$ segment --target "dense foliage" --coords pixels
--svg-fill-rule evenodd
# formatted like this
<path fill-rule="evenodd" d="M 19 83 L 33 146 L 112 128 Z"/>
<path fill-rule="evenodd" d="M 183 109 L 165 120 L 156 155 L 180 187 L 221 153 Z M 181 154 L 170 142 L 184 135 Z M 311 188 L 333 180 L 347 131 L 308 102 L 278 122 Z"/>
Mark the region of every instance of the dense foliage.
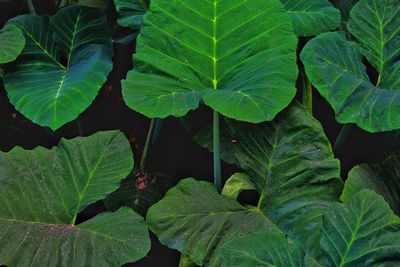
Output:
<path fill-rule="evenodd" d="M 39 1 L 27 0 L 13 3 L 17 10 L 8 12 L 0 26 L 0 75 L 8 105 L 12 106 L 12 114 L 43 130 L 54 139 L 53 146 L 25 149 L 18 146 L 0 153 L 0 266 L 120 266 L 144 260 L 153 246 L 161 244 L 180 253 L 179 267 L 200 266 L 231 267 L 286 266 L 400 266 L 400 160 L 398 131 L 400 123 L 400 0 L 109 0 Z M 196 171 L 185 177 L 171 175 L 151 156 L 164 153 L 157 143 L 159 137 L 171 134 L 162 129 L 165 121 L 172 117 L 192 137 L 192 143 L 212 153 L 214 177 L 197 177 Z M 352 128 L 391 143 L 392 151 L 385 153 L 380 161 L 349 165 L 349 172 L 341 166 L 340 155 Z M 119 92 L 109 111 L 124 103 L 136 120 L 122 116 L 124 127 L 99 128 L 86 134 L 81 118 L 101 95 L 111 99 L 113 90 Z M 126 124 L 138 128 L 141 120 L 150 123 L 145 140 L 137 141 L 135 136 L 124 134 Z M 133 66 L 116 79 L 121 88 L 113 88 L 108 82 L 116 77 L 114 71 L 130 59 L 118 57 L 121 50 L 127 51 Z M 330 109 L 336 121 L 319 120 L 313 111 Z M 327 132 L 336 123 L 344 124 L 334 143 Z M 63 139 L 57 133 L 72 125 L 78 129 L 78 133 Z M 0 127 L 20 131 L 0 120 Z M 137 152 L 140 163 L 135 165 L 133 152 Z M 256 201 L 242 198 L 248 192 Z M 221 164 L 232 171 L 221 171 Z M 0 4 L 11 7 L 9 0 Z"/>

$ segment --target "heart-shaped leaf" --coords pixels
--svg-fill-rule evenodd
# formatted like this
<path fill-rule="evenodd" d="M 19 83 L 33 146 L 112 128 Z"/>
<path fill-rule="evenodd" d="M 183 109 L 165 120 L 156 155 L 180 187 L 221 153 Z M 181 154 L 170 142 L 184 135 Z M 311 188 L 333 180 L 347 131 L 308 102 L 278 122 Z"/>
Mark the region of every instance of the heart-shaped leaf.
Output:
<path fill-rule="evenodd" d="M 355 195 L 346 204 L 336 204 L 328 214 L 324 216 L 321 241 L 321 245 L 324 252 L 324 257 L 322 266 L 338 266 L 342 267 L 359 266 L 398 266 L 400 263 L 399 259 L 400 255 L 400 218 L 393 214 L 392 210 L 382 197 L 370 190 L 365 189 Z"/>
<path fill-rule="evenodd" d="M 118 24 L 123 27 L 129 27 L 136 30 L 140 29 L 142 23 L 143 17 L 147 10 L 149 5 L 150 0 L 114 0 L 115 7 L 119 17 L 118 20 Z"/>
<path fill-rule="evenodd" d="M 2 64 L 14 61 L 22 51 L 25 45 L 25 39 L 23 34 L 21 30 L 17 27 L 13 25 L 7 25 L 2 29 L 0 31 L 0 64 Z"/>
<path fill-rule="evenodd" d="M 356 193 L 364 189 L 370 189 L 381 195 L 388 203 L 396 214 L 400 216 L 400 154 L 398 152 L 391 155 L 382 162 L 374 164 L 364 164 L 354 167 L 349 173 L 341 198 L 341 200 L 346 202 Z"/>
<path fill-rule="evenodd" d="M 102 199 L 117 188 L 121 180 L 127 176 L 133 167 L 133 159 L 129 143 L 121 132 L 102 132 L 89 137 L 61 141 L 59 146 L 50 150 L 40 147 L 29 152 L 18 147 L 7 153 L 0 153 L 0 265 L 20 266 L 120 266 L 125 263 L 135 261 L 146 255 L 150 245 L 148 232 L 142 218 L 127 207 L 112 213 L 103 213 L 83 223 L 75 225 L 77 215 L 90 204 Z"/>
<path fill-rule="evenodd" d="M 282 233 L 256 233 L 237 238 L 225 243 L 216 253 L 221 266 L 258 266 L 262 267 L 273 266 L 281 267 L 292 266 L 324 266 L 329 267 L 372 266 L 398 266 L 400 262 L 398 259 L 400 254 L 400 218 L 394 215 L 382 197 L 369 190 L 363 190 L 351 198 L 348 203 L 342 204 L 337 203 L 332 207 L 331 211 L 323 216 L 322 236 L 320 241 L 323 251 L 321 258 L 311 257 L 303 252 L 302 248 L 292 243 Z"/>
<path fill-rule="evenodd" d="M 339 27 L 341 19 L 339 10 L 333 7 L 333 5 L 327 0 L 280 0 L 285 6 L 285 8 L 289 15 L 292 21 L 293 25 L 295 31 L 298 36 L 312 36 L 335 29 Z"/>
<path fill-rule="evenodd" d="M 290 20 L 279 0 L 254 0 L 250 1 L 234 0 L 203 0 L 194 2 L 190 0 L 153 0 L 148 11 L 144 17 L 142 28 L 137 40 L 137 53 L 134 57 L 135 69 L 129 72 L 127 78 L 122 84 L 124 98 L 129 107 L 149 117 L 183 116 L 190 110 L 198 107 L 200 100 L 220 113 L 228 117 L 251 122 L 258 122 L 273 119 L 275 115 L 288 105 L 295 95 L 295 82 L 297 77 L 296 56 L 297 39 L 293 32 Z"/>
<path fill-rule="evenodd" d="M 249 212 L 256 212 L 263 215 L 266 220 L 276 225 L 282 233 L 286 234 L 295 242 L 303 245 L 305 250 L 312 255 L 320 254 L 319 237 L 319 230 L 321 226 L 322 215 L 328 211 L 332 203 L 339 199 L 343 184 L 339 176 L 340 169 L 338 161 L 334 159 L 329 143 L 323 132 L 321 125 L 299 104 L 295 104 L 282 113 L 271 123 L 255 125 L 226 120 L 226 125 L 222 132 L 221 145 L 221 155 L 228 155 L 230 160 L 246 171 L 261 196 L 257 207 L 253 208 L 239 209 L 244 216 L 248 216 Z M 248 226 L 242 227 L 243 216 L 238 218 L 239 222 L 233 221 L 225 222 L 237 213 L 214 213 L 222 207 L 227 210 L 222 197 L 218 196 L 215 190 L 211 193 L 211 185 L 207 185 L 210 189 L 191 188 L 193 181 L 180 184 L 167 193 L 166 197 L 151 208 L 147 218 L 150 227 L 165 244 L 180 251 L 184 254 L 189 256 L 198 264 L 206 263 L 207 257 L 211 257 L 215 247 L 222 245 L 214 227 L 209 226 L 221 227 L 224 232 L 239 232 L 248 231 Z M 214 245 L 204 245 L 199 238 L 208 242 L 212 241 Z M 231 240 L 232 236 L 225 236 L 225 241 Z M 231 199 L 232 206 L 240 205 Z M 221 203 L 217 208 L 215 203 Z M 252 228 L 253 232 L 259 230 Z M 218 216 L 223 215 L 223 220 Z M 200 221 L 199 217 L 204 216 Z M 232 138 L 236 141 L 231 142 Z"/>
<path fill-rule="evenodd" d="M 327 33 L 319 36 L 307 44 L 301 56 L 308 76 L 313 84 L 332 106 L 335 111 L 337 120 L 342 123 L 355 123 L 364 130 L 371 132 L 387 131 L 400 128 L 400 96 L 399 92 L 400 86 L 400 65 L 398 44 L 400 40 L 400 2 L 396 0 L 379 1 L 375 0 L 361 0 L 353 7 L 348 25 L 349 30 L 356 40 L 358 44 L 346 40 L 343 34 L 337 33 Z M 362 55 L 366 57 L 379 73 L 379 77 L 376 85 L 372 83 L 366 73 Z"/>
<path fill-rule="evenodd" d="M 47 18 L 33 15 L 23 15 L 12 19 L 10 23 L 19 27 L 24 33 L 26 40 L 26 45 L 17 61 L 9 68 L 4 77 L 4 85 L 11 103 L 25 116 L 39 125 L 48 126 L 53 130 L 57 129 L 66 123 L 73 120 L 92 103 L 112 68 L 111 58 L 112 54 L 111 38 L 106 21 L 106 17 L 101 11 L 86 7 L 75 6 L 60 9 L 48 22 Z"/>

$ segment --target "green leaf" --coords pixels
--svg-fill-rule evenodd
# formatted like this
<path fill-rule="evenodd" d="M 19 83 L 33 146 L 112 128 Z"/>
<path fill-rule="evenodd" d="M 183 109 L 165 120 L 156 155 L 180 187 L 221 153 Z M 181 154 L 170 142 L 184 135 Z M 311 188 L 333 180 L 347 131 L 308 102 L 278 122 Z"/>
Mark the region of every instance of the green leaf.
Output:
<path fill-rule="evenodd" d="M 155 233 L 163 244 L 171 248 L 179 250 L 183 255 L 188 255 L 195 264 L 202 265 L 208 263 L 214 252 L 222 244 L 233 237 L 256 231 L 277 231 L 276 227 L 266 218 L 255 209 L 248 209 L 229 197 L 219 195 L 212 184 L 207 182 L 200 182 L 190 178 L 181 181 L 177 186 L 169 190 L 164 198 L 159 202 L 150 208 L 146 217 L 149 228 Z"/>
<path fill-rule="evenodd" d="M 381 195 L 386 201 L 397 215 L 400 215 L 400 153 L 398 152 L 391 155 L 382 162 L 374 164 L 364 164 L 354 167 L 349 173 L 341 198 L 342 201 L 347 202 L 355 194 L 363 189 L 370 189 Z"/>
<path fill-rule="evenodd" d="M 325 254 L 323 261 L 323 266 L 398 266 L 400 254 L 400 219 L 392 211 L 389 206 L 382 197 L 370 190 L 365 189 L 358 193 L 345 204 L 336 204 L 328 214 L 324 216 L 321 243 L 323 249 Z"/>
<path fill-rule="evenodd" d="M 26 40 L 26 45 L 21 55 L 4 77 L 4 83 L 9 99 L 19 112 L 37 124 L 49 127 L 54 130 L 75 119 L 89 106 L 97 95 L 99 90 L 106 80 L 108 74 L 112 68 L 112 52 L 111 39 L 105 16 L 101 11 L 85 7 L 67 7 L 59 10 L 57 14 L 52 17 L 49 23 L 45 17 L 25 15 L 14 18 L 10 22 L 20 28 L 24 33 Z M 67 60 L 65 64 L 63 57 Z"/>
<path fill-rule="evenodd" d="M 143 17 L 147 10 L 150 2 L 150 0 L 113 0 L 118 14 L 118 24 L 123 27 L 129 27 L 136 30 L 139 30 L 142 24 Z"/>
<path fill-rule="evenodd" d="M 338 28 L 340 25 L 341 18 L 339 10 L 333 7 L 333 5 L 327 0 L 280 0 L 285 6 L 285 8 L 291 19 L 296 33 L 299 36 L 312 36 Z"/>
<path fill-rule="evenodd" d="M 109 0 L 54 0 L 55 3 L 60 7 L 71 5 L 75 5 L 92 7 L 102 9 L 107 9 L 107 8 L 109 4 Z"/>
<path fill-rule="evenodd" d="M 120 266 L 125 263 L 135 261 L 146 255 L 150 245 L 149 237 L 143 219 L 128 208 L 123 208 L 113 213 L 103 213 L 83 223 L 75 225 L 76 215 L 90 204 L 102 199 L 108 194 L 118 188 L 119 183 L 133 168 L 133 159 L 129 143 L 122 133 L 114 132 L 98 133 L 89 137 L 66 140 L 62 139 L 58 147 L 49 150 L 41 147 L 28 151 L 17 147 L 7 153 L 0 152 L 0 264 L 13 266 Z"/>
<path fill-rule="evenodd" d="M 341 12 L 342 20 L 345 22 L 347 22 L 350 16 L 350 12 L 355 3 L 356 3 L 360 0 L 333 0 L 332 3 L 333 1 L 334 6 L 340 10 Z"/>
<path fill-rule="evenodd" d="M 127 206 L 144 216 L 150 207 L 151 206 L 163 198 L 166 192 L 177 183 L 177 179 L 173 178 L 157 173 L 143 173 L 145 174 L 132 175 L 123 181 L 119 189 L 112 193 L 106 198 L 105 203 L 107 209 L 113 211 L 117 210 L 122 206 Z"/>
<path fill-rule="evenodd" d="M 325 136 L 321 124 L 315 119 L 299 103 L 294 103 L 277 117 L 273 122 L 257 125 L 242 123 L 227 119 L 225 121 L 225 126 L 221 130 L 221 158 L 229 163 L 237 165 L 247 173 L 261 195 L 259 206 L 264 213 L 288 235 L 311 250 L 318 249 L 318 236 L 315 231 L 320 227 L 321 216 L 329 207 L 331 203 L 339 198 L 343 184 L 340 178 L 340 169 L 339 162 L 335 160 L 328 140 Z M 196 135 L 196 141 L 211 150 L 210 133 L 205 130 Z"/>
<path fill-rule="evenodd" d="M 297 39 L 293 32 L 290 20 L 279 0 L 254 0 L 250 2 L 238 0 L 203 0 L 196 2 L 189 0 L 152 0 L 150 11 L 145 14 L 142 28 L 137 40 L 137 53 L 134 57 L 135 69 L 129 72 L 126 80 L 122 82 L 124 99 L 129 107 L 149 117 L 184 116 L 189 110 L 198 108 L 200 100 L 224 116 L 251 122 L 259 122 L 273 119 L 275 115 L 288 105 L 295 95 L 295 82 L 297 77 L 296 54 Z"/>
<path fill-rule="evenodd" d="M 341 123 L 355 123 L 364 130 L 371 132 L 389 131 L 400 128 L 400 95 L 398 89 L 400 89 L 400 67 L 399 57 L 400 51 L 397 45 L 400 40 L 400 3 L 396 0 L 381 1 L 369 0 L 361 0 L 354 6 L 349 23 L 349 30 L 359 44 L 347 41 L 342 33 L 324 33 L 308 43 L 304 49 L 301 56 L 308 76 L 313 84 L 332 106 L 335 111 L 337 120 Z M 376 85 L 371 82 L 366 72 L 366 68 L 363 63 L 363 54 L 376 68 L 380 75 Z"/>
<path fill-rule="evenodd" d="M 23 34 L 21 30 L 17 27 L 13 25 L 7 25 L 2 29 L 0 31 L 0 64 L 2 64 L 14 61 L 18 57 L 25 45 L 25 39 Z"/>
<path fill-rule="evenodd" d="M 249 234 L 243 237 L 236 238 L 224 244 L 218 251 L 216 256 L 220 262 L 220 267 L 238 266 L 243 267 L 268 267 L 272 266 L 279 267 L 299 267 L 306 266 L 304 263 L 304 251 L 298 246 L 292 242 L 290 242 L 282 233 L 274 233 L 260 232 L 258 233 Z"/>
<path fill-rule="evenodd" d="M 237 199 L 240 193 L 244 190 L 256 190 L 255 185 L 251 182 L 250 178 L 247 174 L 241 173 L 237 173 L 233 175 L 226 181 L 222 191 L 222 195 L 224 195 L 230 197 L 234 199 Z"/>

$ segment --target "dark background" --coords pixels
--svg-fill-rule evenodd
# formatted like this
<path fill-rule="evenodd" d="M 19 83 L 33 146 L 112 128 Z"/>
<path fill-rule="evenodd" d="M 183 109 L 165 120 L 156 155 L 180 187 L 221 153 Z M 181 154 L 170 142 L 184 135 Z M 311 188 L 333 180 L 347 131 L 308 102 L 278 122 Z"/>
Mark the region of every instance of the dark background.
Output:
<path fill-rule="evenodd" d="M 114 68 L 93 104 L 78 117 L 82 128 L 83 135 L 90 135 L 96 132 L 105 130 L 118 129 L 125 133 L 131 143 L 137 165 L 140 160 L 150 120 L 127 108 L 122 98 L 120 82 L 132 67 L 132 55 L 135 49 L 133 41 L 127 45 L 115 44 L 114 51 Z M 179 179 L 189 177 L 212 181 L 213 173 L 213 165 L 212 154 L 194 143 L 191 137 L 183 128 L 179 119 L 175 118 L 167 118 L 163 123 L 162 130 L 157 141 L 150 151 L 147 167 Z M 49 129 L 41 127 L 33 123 L 17 112 L 9 102 L 2 84 L 0 82 L 0 150 L 6 152 L 16 146 L 20 146 L 26 149 L 32 149 L 38 146 L 51 147 L 57 144 L 61 137 L 72 138 L 80 135 L 77 121 L 71 122 L 54 132 Z M 340 159 L 342 167 L 342 177 L 345 179 L 349 170 L 354 166 L 360 163 L 370 163 L 382 160 L 395 149 L 397 142 L 391 139 L 392 134 L 368 134 L 357 127 L 353 126 L 344 144 L 343 149 L 335 156 Z M 148 256 L 140 261 L 126 266 L 178 266 L 179 253 L 162 246 L 152 235 L 152 249 Z M 328 103 L 314 90 L 314 115 L 322 124 L 329 139 L 333 144 L 342 126 L 335 121 L 334 114 Z M 5 3 L 0 1 L 0 29 L 8 19 L 21 13 L 27 12 L 22 0 L 15 0 Z M 82 221 L 92 217 L 105 208 L 101 201 L 89 207 L 77 220 Z M 36 1 L 35 4 L 40 13 L 54 13 L 54 8 L 49 1 Z M 249 203 L 256 203 L 258 197 L 250 192 L 245 192 L 241 197 L 241 201 Z M 224 180 L 237 171 L 235 167 L 223 164 L 222 169 Z M 114 27 L 114 37 L 130 33 L 130 30 Z M 110 25 L 115 25 L 115 11 L 112 6 L 109 17 Z M 213 120 L 210 112 L 204 111 L 204 120 Z M 298 99 L 301 99 L 301 81 L 298 81 Z M 371 80 L 375 77 L 374 70 L 369 66 Z M 300 39 L 300 48 L 304 45 L 307 39 Z"/>

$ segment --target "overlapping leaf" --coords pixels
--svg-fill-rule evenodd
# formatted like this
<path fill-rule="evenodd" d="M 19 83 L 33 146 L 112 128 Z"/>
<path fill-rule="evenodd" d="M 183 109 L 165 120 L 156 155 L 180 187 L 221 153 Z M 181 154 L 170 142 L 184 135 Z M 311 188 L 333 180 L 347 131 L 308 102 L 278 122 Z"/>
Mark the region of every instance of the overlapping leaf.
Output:
<path fill-rule="evenodd" d="M 291 19 L 296 33 L 299 36 L 312 36 L 335 29 L 339 27 L 341 19 L 339 10 L 333 7 L 333 5 L 327 0 L 279 0 L 284 4 L 285 8 Z"/>
<path fill-rule="evenodd" d="M 322 266 L 338 266 L 342 267 L 359 266 L 398 266 L 400 263 L 400 218 L 394 215 L 388 204 L 384 200 L 381 196 L 370 190 L 363 190 L 351 198 L 346 204 L 336 204 L 328 214 L 324 216 L 321 241 L 321 245 L 325 255 L 322 261 Z"/>
<path fill-rule="evenodd" d="M 127 207 L 112 213 L 103 213 L 83 223 L 75 225 L 77 215 L 90 204 L 102 199 L 108 194 L 118 188 L 119 183 L 133 168 L 133 160 L 129 143 L 121 132 L 102 132 L 86 138 L 78 138 L 71 140 L 62 140 L 58 147 L 49 150 L 39 147 L 32 151 L 16 148 L 7 153 L 0 153 L 0 264 L 12 266 L 120 266 L 125 263 L 135 261 L 146 255 L 150 245 L 147 229 L 142 218 Z"/>
<path fill-rule="evenodd" d="M 261 195 L 258 207 L 254 209 L 261 213 L 278 227 L 282 233 L 286 234 L 295 242 L 303 245 L 306 250 L 315 255 L 319 252 L 319 230 L 321 226 L 321 217 L 339 197 L 342 189 L 342 182 L 339 176 L 339 162 L 333 159 L 333 155 L 328 142 L 318 121 L 312 118 L 302 106 L 295 104 L 276 118 L 273 122 L 262 125 L 254 125 L 227 120 L 222 137 L 222 156 L 229 155 L 229 160 L 245 170 Z M 204 239 L 216 241 L 216 236 L 214 232 L 205 232 L 211 224 L 211 220 L 202 220 L 196 219 L 201 225 L 194 226 L 195 219 L 178 210 L 191 210 L 198 215 L 198 206 L 213 207 L 214 200 L 211 196 L 212 202 L 207 198 L 198 199 L 188 192 L 195 191 L 186 184 L 181 184 L 178 188 L 170 191 L 164 200 L 152 207 L 148 220 L 152 229 L 164 243 L 188 255 L 194 260 L 198 251 L 205 251 L 202 247 L 197 250 L 198 246 L 197 234 L 201 234 Z M 208 218 L 218 218 L 210 208 L 206 213 Z M 223 229 L 242 229 L 240 225 L 235 227 L 225 223 Z M 196 192 L 199 195 L 213 194 L 208 192 Z M 246 214 L 253 209 L 247 209 L 242 213 Z M 184 221 L 184 224 L 177 221 L 177 217 Z M 208 144 L 207 138 L 200 138 Z M 216 227 L 221 224 L 213 223 Z M 201 210 L 200 214 L 206 215 Z"/>
<path fill-rule="evenodd" d="M 105 15 L 98 10 L 85 7 L 68 7 L 60 10 L 51 18 L 50 22 L 44 17 L 25 15 L 14 18 L 10 23 L 17 26 L 23 31 L 26 38 L 26 45 L 21 55 L 13 66 L 9 68 L 4 77 L 4 85 L 11 103 L 25 116 L 39 125 L 48 126 L 54 130 L 74 119 L 90 105 L 98 93 L 112 67 L 111 59 L 112 55 L 111 38 L 107 27 Z"/>
<path fill-rule="evenodd" d="M 218 258 L 221 262 L 220 266 L 266 266 L 322 266 L 326 267 L 375 266 L 399 266 L 400 249 L 400 218 L 394 215 L 382 197 L 369 190 L 363 190 L 354 196 L 345 204 L 336 204 L 332 207 L 331 211 L 323 216 L 322 236 L 320 241 L 323 251 L 322 257 L 312 257 L 304 253 L 301 247 L 291 243 L 284 235 L 277 233 L 257 233 L 234 239 L 221 247 L 217 252 Z"/>
<path fill-rule="evenodd" d="M 382 162 L 374 164 L 364 164 L 355 167 L 350 171 L 349 176 L 345 184 L 345 187 L 340 200 L 347 202 L 351 197 L 353 195 L 363 189 L 370 189 L 381 195 L 386 201 L 397 215 L 400 215 L 400 154 L 398 152 L 391 155 Z"/>
<path fill-rule="evenodd" d="M 387 131 L 400 128 L 400 65 L 398 44 L 400 40 L 400 2 L 396 0 L 379 1 L 375 0 L 361 0 L 353 8 L 348 25 L 349 31 L 360 45 L 347 41 L 342 33 L 327 33 L 319 36 L 307 44 L 302 54 L 302 60 L 305 65 L 307 74 L 313 84 L 330 103 L 335 111 L 337 120 L 342 123 L 355 123 L 364 130 L 371 132 Z M 366 73 L 366 69 L 362 61 L 364 55 L 380 74 L 376 85 L 372 83 Z"/>
<path fill-rule="evenodd" d="M 17 27 L 13 25 L 7 25 L 2 29 L 0 31 L 0 64 L 8 63 L 15 60 L 22 51 L 24 47 L 25 43 L 25 39 L 23 34 L 21 30 Z"/>
<path fill-rule="evenodd" d="M 226 182 L 221 193 L 223 195 L 230 197 L 234 199 L 237 199 L 240 193 L 245 190 L 255 190 L 255 185 L 251 182 L 250 177 L 244 173 L 237 173 L 233 175 L 226 181 Z"/>
<path fill-rule="evenodd" d="M 196 2 L 189 0 L 153 0 L 144 18 L 142 29 L 137 41 L 137 53 L 134 57 L 135 69 L 130 72 L 123 84 L 123 92 L 124 98 L 129 107 L 149 117 L 183 116 L 190 110 L 198 107 L 200 100 L 225 116 L 245 121 L 258 122 L 273 119 L 276 114 L 289 104 L 295 94 L 294 84 L 297 77 L 297 68 L 295 62 L 295 54 L 297 39 L 293 33 L 290 20 L 279 0 L 254 0 L 250 2 L 238 0 L 203 0 Z"/>
<path fill-rule="evenodd" d="M 177 186 L 168 191 L 164 199 L 155 205 L 151 207 L 146 217 L 149 228 L 157 235 L 161 242 L 171 248 L 177 249 L 183 254 L 188 255 L 197 264 L 202 265 L 208 263 L 213 254 L 215 249 L 217 249 L 225 242 L 233 237 L 242 235 L 246 233 L 261 231 L 277 231 L 277 228 L 257 210 L 248 209 L 229 197 L 219 195 L 212 184 L 205 182 L 200 182 L 190 178 L 181 181 Z"/>
<path fill-rule="evenodd" d="M 140 29 L 142 23 L 143 17 L 147 10 L 149 5 L 150 0 L 113 0 L 119 17 L 118 22 L 119 25 L 125 27 L 129 27 L 136 30 Z"/>

